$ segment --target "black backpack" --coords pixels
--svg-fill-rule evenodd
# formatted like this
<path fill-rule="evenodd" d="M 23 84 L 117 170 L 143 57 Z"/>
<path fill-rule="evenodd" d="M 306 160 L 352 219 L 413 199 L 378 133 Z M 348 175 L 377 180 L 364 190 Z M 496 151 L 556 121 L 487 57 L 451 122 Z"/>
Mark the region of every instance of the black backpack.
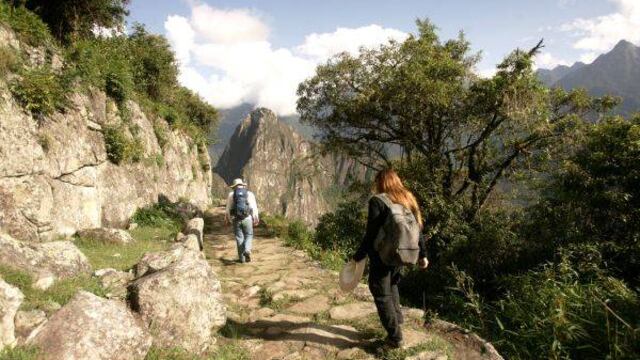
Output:
<path fill-rule="evenodd" d="M 400 204 L 393 203 L 389 197 L 385 194 L 380 194 L 376 196 L 389 208 L 390 212 L 374 242 L 374 248 L 379 254 L 384 264 L 391 266 L 400 266 L 413 265 L 417 263 L 419 256 L 419 250 L 420 226 L 412 212 Z"/>
<path fill-rule="evenodd" d="M 249 204 L 248 197 L 248 190 L 243 187 L 237 187 L 234 191 L 233 197 L 234 205 L 232 211 L 233 217 L 237 220 L 243 220 L 249 216 L 250 216 L 252 212 Z"/>

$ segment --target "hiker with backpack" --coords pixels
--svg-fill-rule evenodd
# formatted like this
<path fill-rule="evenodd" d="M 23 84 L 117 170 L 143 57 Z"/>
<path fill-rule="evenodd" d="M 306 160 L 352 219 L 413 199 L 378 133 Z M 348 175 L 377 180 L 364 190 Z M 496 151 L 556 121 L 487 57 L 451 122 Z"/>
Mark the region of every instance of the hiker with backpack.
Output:
<path fill-rule="evenodd" d="M 236 240 L 239 262 L 243 263 L 247 262 L 251 262 L 251 254 L 253 235 L 253 226 L 259 224 L 259 213 L 255 196 L 252 192 L 247 189 L 247 186 L 242 179 L 235 179 L 230 187 L 234 190 L 229 193 L 226 206 L 225 219 L 226 224 L 233 223 L 233 227 Z"/>
<path fill-rule="evenodd" d="M 403 322 L 398 287 L 401 275 L 400 270 L 404 266 L 417 264 L 421 269 L 426 269 L 428 265 L 425 243 L 422 233 L 423 222 L 421 213 L 415 197 L 403 184 L 396 172 L 391 169 L 381 170 L 376 176 L 374 187 L 374 195 L 369 202 L 367 226 L 365 235 L 359 248 L 353 256 L 353 261 L 359 262 L 368 256 L 370 261 L 368 284 L 376 306 L 380 320 L 388 335 L 385 341 L 385 346 L 392 348 L 398 348 L 402 346 L 402 335 L 401 326 Z"/>

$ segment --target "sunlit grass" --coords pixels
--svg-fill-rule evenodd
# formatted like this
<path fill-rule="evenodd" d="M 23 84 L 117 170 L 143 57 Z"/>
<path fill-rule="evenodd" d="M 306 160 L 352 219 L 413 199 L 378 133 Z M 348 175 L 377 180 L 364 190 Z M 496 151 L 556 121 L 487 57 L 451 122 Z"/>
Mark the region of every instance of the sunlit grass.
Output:
<path fill-rule="evenodd" d="M 34 360 L 38 358 L 39 352 L 37 348 L 30 346 L 17 346 L 13 348 L 8 347 L 0 351 L 0 360 Z"/>
<path fill-rule="evenodd" d="M 117 270 L 125 271 L 131 269 L 140 259 L 145 253 L 164 250 L 169 247 L 175 234 L 175 230 L 170 228 L 145 227 L 141 227 L 129 231 L 135 240 L 133 243 L 124 245 L 107 243 L 96 241 L 92 239 L 82 238 L 77 239 L 75 243 L 84 254 L 86 255 L 94 269 L 113 268 Z"/>

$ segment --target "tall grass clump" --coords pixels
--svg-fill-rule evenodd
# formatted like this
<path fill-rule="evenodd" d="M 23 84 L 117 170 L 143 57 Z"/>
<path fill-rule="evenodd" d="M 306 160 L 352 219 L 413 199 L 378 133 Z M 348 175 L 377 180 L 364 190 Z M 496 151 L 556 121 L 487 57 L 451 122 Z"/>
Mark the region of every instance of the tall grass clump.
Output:
<path fill-rule="evenodd" d="M 68 101 L 67 97 L 69 84 L 68 79 L 61 75 L 54 73 L 49 66 L 41 66 L 36 68 L 26 69 L 20 73 L 20 78 L 13 81 L 10 88 L 14 96 L 23 107 L 34 115 L 39 116 L 47 116 L 57 111 L 62 111 L 68 105 Z"/>

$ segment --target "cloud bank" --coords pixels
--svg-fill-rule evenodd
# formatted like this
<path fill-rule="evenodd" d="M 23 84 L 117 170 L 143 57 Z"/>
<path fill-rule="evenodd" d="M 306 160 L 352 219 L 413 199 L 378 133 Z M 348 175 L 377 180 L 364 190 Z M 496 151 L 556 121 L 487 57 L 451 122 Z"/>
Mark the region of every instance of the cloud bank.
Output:
<path fill-rule="evenodd" d="M 190 17 L 171 15 L 165 21 L 166 34 L 179 62 L 181 83 L 199 94 L 207 101 L 220 108 L 230 108 L 246 102 L 270 108 L 279 114 L 286 115 L 295 113 L 296 91 L 299 83 L 313 75 L 317 65 L 334 55 L 344 51 L 355 54 L 362 47 L 375 47 L 392 39 L 400 42 L 409 35 L 398 30 L 372 25 L 356 28 L 340 28 L 330 33 L 315 33 L 307 35 L 302 44 L 291 48 L 275 48 L 269 41 L 269 28 L 257 13 L 249 9 L 222 10 L 203 4 L 192 5 Z"/>
<path fill-rule="evenodd" d="M 607 15 L 587 19 L 579 18 L 562 26 L 560 30 L 572 33 L 577 39 L 574 44 L 574 48 L 587 51 L 583 56 L 585 60 L 593 57 L 594 52 L 602 53 L 611 50 L 620 40 L 624 39 L 636 43 L 640 42 L 640 1 L 636 0 L 609 0 L 616 5 L 617 11 Z"/>

